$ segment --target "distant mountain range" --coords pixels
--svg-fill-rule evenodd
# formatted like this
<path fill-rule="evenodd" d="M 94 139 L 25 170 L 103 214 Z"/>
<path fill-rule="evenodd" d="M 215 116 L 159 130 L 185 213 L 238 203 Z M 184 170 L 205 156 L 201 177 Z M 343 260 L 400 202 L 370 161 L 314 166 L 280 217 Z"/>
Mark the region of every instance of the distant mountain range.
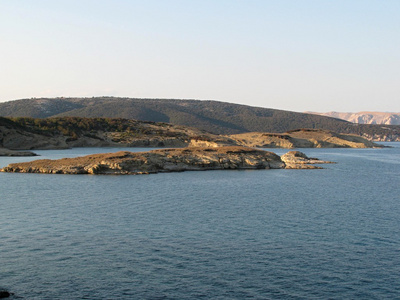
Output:
<path fill-rule="evenodd" d="M 347 112 L 331 112 L 323 113 L 307 112 L 310 113 L 316 114 L 318 115 L 332 117 L 342 119 L 353 123 L 362 124 L 375 124 L 396 125 L 400 125 L 400 113 L 380 112 L 359 112 L 355 113 Z"/>
<path fill-rule="evenodd" d="M 235 134 L 247 132 L 271 132 L 280 133 L 301 128 L 320 129 L 329 130 L 341 133 L 348 133 L 363 136 L 371 140 L 390 141 L 400 139 L 400 126 L 362 125 L 357 125 L 340 119 L 306 113 L 302 113 L 266 108 L 255 107 L 216 101 L 185 100 L 167 99 L 148 99 L 105 97 L 93 97 L 91 98 L 34 98 L 11 101 L 0 103 L 0 116 L 7 117 L 27 117 L 42 118 L 71 116 L 75 117 L 104 118 L 119 118 L 134 119 L 143 121 L 164 122 L 193 127 L 217 134 Z"/>

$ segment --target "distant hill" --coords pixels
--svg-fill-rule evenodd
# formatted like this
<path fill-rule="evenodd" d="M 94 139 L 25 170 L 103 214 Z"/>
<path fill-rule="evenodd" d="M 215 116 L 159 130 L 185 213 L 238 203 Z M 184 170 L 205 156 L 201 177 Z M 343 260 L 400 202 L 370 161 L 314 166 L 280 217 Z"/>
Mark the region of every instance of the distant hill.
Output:
<path fill-rule="evenodd" d="M 54 149 L 60 149 L 72 147 L 160 147 L 213 146 L 236 145 L 235 140 L 225 136 L 215 135 L 198 129 L 165 123 L 159 123 L 126 119 L 90 118 L 71 117 L 55 118 L 29 118 L 25 117 L 11 118 L 0 117 L 0 149 L 8 148 L 13 150 Z"/>
<path fill-rule="evenodd" d="M 164 122 L 197 128 L 218 134 L 235 134 L 247 132 L 273 132 L 280 133 L 301 128 L 322 129 L 345 133 L 349 133 L 361 135 L 370 139 L 381 140 L 392 140 L 400 137 L 400 127 L 369 125 L 361 126 L 342 120 L 325 116 L 249 106 L 216 101 L 185 100 L 167 99 L 147 99 L 104 97 L 94 97 L 90 98 L 37 98 L 18 100 L 0 103 L 0 116 L 9 117 L 29 117 L 40 118 L 72 116 L 77 117 L 91 117 L 135 119 L 145 121 Z"/>
<path fill-rule="evenodd" d="M 359 112 L 355 113 L 347 112 L 338 112 L 316 113 L 313 112 L 313 114 L 337 118 L 345 120 L 353 123 L 362 124 L 375 124 L 396 125 L 400 125 L 400 113 L 380 112 Z"/>
<path fill-rule="evenodd" d="M 29 118 L 25 117 L 9 118 L 0 117 L 0 155 L 20 155 L 9 150 L 34 149 L 57 149 L 71 147 L 170 147 L 216 147 L 232 145 L 273 148 L 322 148 L 343 147 L 362 148 L 381 147 L 376 144 L 363 138 L 352 135 L 341 135 L 329 131 L 317 129 L 304 129 L 288 132 L 283 134 L 254 132 L 234 135 L 215 135 L 199 129 L 184 126 L 129 119 L 91 118 L 69 117 L 47 118 Z"/>
<path fill-rule="evenodd" d="M 253 131 L 284 132 L 288 130 L 300 128 L 329 128 L 347 124 L 344 121 L 315 115 L 273 109 L 254 107 L 243 105 L 214 101 L 162 99 L 145 99 L 102 97 L 94 98 L 57 98 L 53 99 L 37 98 L 12 101 L 0 103 L 0 116 L 7 117 L 29 117 L 40 118 L 69 116 L 84 117 L 98 117 L 134 119 L 146 121 L 164 122 L 200 128 L 212 132 L 222 134 L 239 133 Z"/>

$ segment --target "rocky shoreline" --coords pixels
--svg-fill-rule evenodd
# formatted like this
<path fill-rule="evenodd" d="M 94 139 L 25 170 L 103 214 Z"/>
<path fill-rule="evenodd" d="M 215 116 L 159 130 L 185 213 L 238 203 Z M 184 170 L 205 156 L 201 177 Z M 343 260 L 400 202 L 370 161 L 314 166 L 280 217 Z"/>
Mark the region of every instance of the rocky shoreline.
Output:
<path fill-rule="evenodd" d="M 0 156 L 24 156 L 28 153 L 12 152 L 16 150 L 38 150 L 63 149 L 79 147 L 169 147 L 173 148 L 186 147 L 206 147 L 239 146 L 267 148 L 285 148 L 289 149 L 298 148 L 377 148 L 382 146 L 359 136 L 344 134 L 339 134 L 331 131 L 314 129 L 299 129 L 284 133 L 251 132 L 233 135 L 220 135 L 207 132 L 194 128 L 174 125 L 166 123 L 159 123 L 120 119 L 103 119 L 59 118 L 42 120 L 38 119 L 22 119 L 19 124 L 10 119 L 0 117 Z"/>
<path fill-rule="evenodd" d="M 301 129 L 293 130 L 283 133 L 252 132 L 228 136 L 241 145 L 251 147 L 276 148 L 285 148 L 289 149 L 298 148 L 382 148 L 383 146 L 368 140 L 362 137 L 348 134 L 340 134 L 332 131 L 316 129 Z"/>
<path fill-rule="evenodd" d="M 197 147 L 174 149 L 164 149 L 145 152 L 133 152 L 123 151 L 114 153 L 100 154 L 95 154 L 82 157 L 72 158 L 67 158 L 56 160 L 38 160 L 30 162 L 11 164 L 0 170 L 4 172 L 37 173 L 62 174 L 117 174 L 122 175 L 135 174 L 148 174 L 166 172 L 198 171 L 205 170 L 230 170 L 253 169 L 314 169 L 321 168 L 313 165 L 319 163 L 331 163 L 313 158 L 309 158 L 301 152 L 296 151 L 292 151 L 286 154 L 281 157 L 272 152 L 245 147 L 235 146 L 228 146 L 226 147 Z"/>
<path fill-rule="evenodd" d="M 37 154 L 33 152 L 29 151 L 16 151 L 1 147 L 0 148 L 0 156 L 37 156 Z"/>

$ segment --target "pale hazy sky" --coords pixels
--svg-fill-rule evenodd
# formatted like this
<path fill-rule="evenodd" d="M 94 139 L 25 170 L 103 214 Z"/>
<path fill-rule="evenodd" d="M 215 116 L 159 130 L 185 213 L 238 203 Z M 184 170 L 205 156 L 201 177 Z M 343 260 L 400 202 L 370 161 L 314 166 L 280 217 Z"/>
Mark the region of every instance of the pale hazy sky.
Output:
<path fill-rule="evenodd" d="M 34 0 L 0 0 L 0 101 L 37 97 L 82 96 L 87 97 L 104 95 L 126 97 L 215 100 L 296 111 L 358 111 L 367 110 L 400 112 L 400 0 L 346 0 L 342 1 L 328 0 L 150 0 Z"/>

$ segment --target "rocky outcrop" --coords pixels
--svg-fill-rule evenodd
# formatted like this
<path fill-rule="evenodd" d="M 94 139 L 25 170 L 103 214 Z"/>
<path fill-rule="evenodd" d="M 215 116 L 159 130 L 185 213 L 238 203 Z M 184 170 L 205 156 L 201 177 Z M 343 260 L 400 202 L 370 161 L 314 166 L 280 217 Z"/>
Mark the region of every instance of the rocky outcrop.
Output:
<path fill-rule="evenodd" d="M 362 136 L 366 139 L 373 141 L 380 142 L 400 142 L 400 134 L 398 134 L 394 132 L 389 128 L 387 128 L 389 132 L 385 134 L 373 134 L 363 133 Z"/>
<path fill-rule="evenodd" d="M 288 169 L 304 169 L 317 168 L 321 168 L 312 165 L 316 164 L 325 164 L 332 163 L 334 162 L 318 160 L 320 159 L 317 158 L 311 158 L 307 156 L 303 153 L 299 151 L 291 151 L 281 156 L 282 161 L 285 163 L 285 168 Z"/>
<path fill-rule="evenodd" d="M 229 137 L 236 140 L 238 144 L 245 146 L 252 147 L 277 148 L 358 148 L 378 148 L 382 146 L 359 136 L 344 134 L 339 134 L 331 131 L 315 129 L 297 129 L 299 130 L 294 130 L 281 134 L 256 132 L 233 135 Z"/>
<path fill-rule="evenodd" d="M 353 123 L 362 124 L 374 124 L 395 125 L 400 125 L 400 113 L 382 112 L 369 112 L 367 111 L 354 113 L 350 112 L 336 112 L 332 112 L 322 113 L 308 112 L 310 113 L 325 116 L 342 119 Z"/>
<path fill-rule="evenodd" d="M 97 154 L 74 158 L 68 158 L 57 160 L 40 160 L 29 162 L 11 164 L 0 171 L 5 172 L 40 173 L 65 174 L 144 174 L 164 172 L 174 172 L 208 170 L 260 169 L 282 169 L 287 167 L 286 163 L 277 155 L 271 152 L 244 147 L 230 146 L 228 147 L 191 148 L 169 149 L 155 150 L 147 152 L 131 152 L 123 151 L 115 153 L 101 154 Z M 288 161 L 289 168 L 297 168 L 305 168 L 304 155 L 294 155 L 292 160 Z M 309 166 L 309 168 L 318 168 L 313 166 Z M 310 164 L 311 162 L 316 159 L 310 159 Z"/>

